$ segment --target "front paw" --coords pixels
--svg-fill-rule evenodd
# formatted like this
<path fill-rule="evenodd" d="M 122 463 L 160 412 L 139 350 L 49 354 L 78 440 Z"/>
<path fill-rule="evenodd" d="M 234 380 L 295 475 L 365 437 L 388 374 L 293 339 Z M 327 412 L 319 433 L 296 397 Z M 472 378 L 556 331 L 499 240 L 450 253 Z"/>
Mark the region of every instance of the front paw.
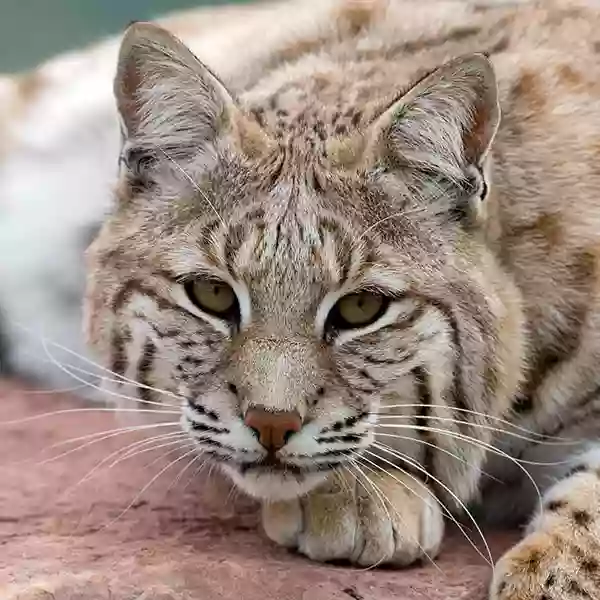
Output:
<path fill-rule="evenodd" d="M 370 482 L 345 474 L 337 474 L 323 487 L 301 498 L 290 501 L 263 504 L 263 525 L 267 536 L 280 545 L 296 549 L 310 558 L 319 561 L 347 560 L 357 565 L 372 566 L 385 564 L 406 566 L 424 557 L 435 558 L 443 536 L 444 520 L 439 503 L 431 491 L 419 480 L 400 471 L 368 475 Z"/>
<path fill-rule="evenodd" d="M 490 596 L 490 600 L 600 600 L 600 506 L 597 495 L 600 488 L 595 474 L 583 473 L 556 485 L 546 499 L 544 507 L 531 524 L 528 535 L 500 559 L 495 567 Z"/>
<path fill-rule="evenodd" d="M 600 583 L 598 577 L 600 573 L 600 566 L 597 558 L 585 549 L 566 543 L 566 540 L 545 532 L 537 532 L 528 536 L 520 543 L 506 553 L 496 564 L 489 600 L 588 600 L 600 598 Z"/>

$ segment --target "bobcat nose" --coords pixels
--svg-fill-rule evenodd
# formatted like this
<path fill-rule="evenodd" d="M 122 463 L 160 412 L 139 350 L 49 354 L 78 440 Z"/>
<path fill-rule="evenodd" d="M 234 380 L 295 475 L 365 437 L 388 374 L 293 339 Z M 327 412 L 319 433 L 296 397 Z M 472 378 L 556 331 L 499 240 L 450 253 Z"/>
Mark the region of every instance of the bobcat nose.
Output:
<path fill-rule="evenodd" d="M 249 408 L 244 417 L 244 423 L 255 432 L 260 443 L 271 453 L 278 451 L 287 443 L 292 435 L 300 430 L 302 423 L 299 413 L 288 411 L 270 411 L 260 408 Z"/>

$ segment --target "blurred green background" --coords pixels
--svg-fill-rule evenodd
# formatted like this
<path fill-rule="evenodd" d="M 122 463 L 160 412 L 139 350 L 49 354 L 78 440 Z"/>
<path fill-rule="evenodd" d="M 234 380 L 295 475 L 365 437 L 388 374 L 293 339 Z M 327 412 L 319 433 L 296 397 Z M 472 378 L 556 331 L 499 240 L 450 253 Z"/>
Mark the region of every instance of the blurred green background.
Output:
<path fill-rule="evenodd" d="M 245 0 L 0 0 L 0 72 L 14 72 L 32 67 L 41 61 L 61 51 L 75 49 L 108 35 L 120 32 L 130 21 L 148 19 L 169 12 L 190 7 L 206 5 L 220 5 L 243 2 Z"/>

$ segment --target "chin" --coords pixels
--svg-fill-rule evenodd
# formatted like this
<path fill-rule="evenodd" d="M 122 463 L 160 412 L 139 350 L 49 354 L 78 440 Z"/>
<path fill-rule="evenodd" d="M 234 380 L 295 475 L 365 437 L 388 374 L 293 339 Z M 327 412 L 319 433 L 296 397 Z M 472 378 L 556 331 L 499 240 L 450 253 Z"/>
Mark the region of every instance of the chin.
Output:
<path fill-rule="evenodd" d="M 325 481 L 332 471 L 323 471 L 316 473 L 299 473 L 271 470 L 267 468 L 251 469 L 242 473 L 240 469 L 226 464 L 221 464 L 222 469 L 233 481 L 239 488 L 251 496 L 264 501 L 278 501 L 291 500 L 307 493 Z"/>

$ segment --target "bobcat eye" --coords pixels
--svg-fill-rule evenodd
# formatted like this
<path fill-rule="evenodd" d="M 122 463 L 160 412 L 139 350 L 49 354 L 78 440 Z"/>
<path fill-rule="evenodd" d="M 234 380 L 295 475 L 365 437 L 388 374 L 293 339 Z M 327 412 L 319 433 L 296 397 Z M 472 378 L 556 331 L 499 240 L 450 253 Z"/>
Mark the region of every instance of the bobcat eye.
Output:
<path fill-rule="evenodd" d="M 367 326 L 371 324 L 381 317 L 387 308 L 389 301 L 386 297 L 379 294 L 364 291 L 347 295 L 339 300 L 332 310 L 329 320 L 331 326 L 337 329 L 350 329 Z"/>
<path fill-rule="evenodd" d="M 185 283 L 186 292 L 191 301 L 201 310 L 209 314 L 222 318 L 228 319 L 237 316 L 238 308 L 237 297 L 231 287 L 225 283 L 212 280 L 193 280 Z"/>

